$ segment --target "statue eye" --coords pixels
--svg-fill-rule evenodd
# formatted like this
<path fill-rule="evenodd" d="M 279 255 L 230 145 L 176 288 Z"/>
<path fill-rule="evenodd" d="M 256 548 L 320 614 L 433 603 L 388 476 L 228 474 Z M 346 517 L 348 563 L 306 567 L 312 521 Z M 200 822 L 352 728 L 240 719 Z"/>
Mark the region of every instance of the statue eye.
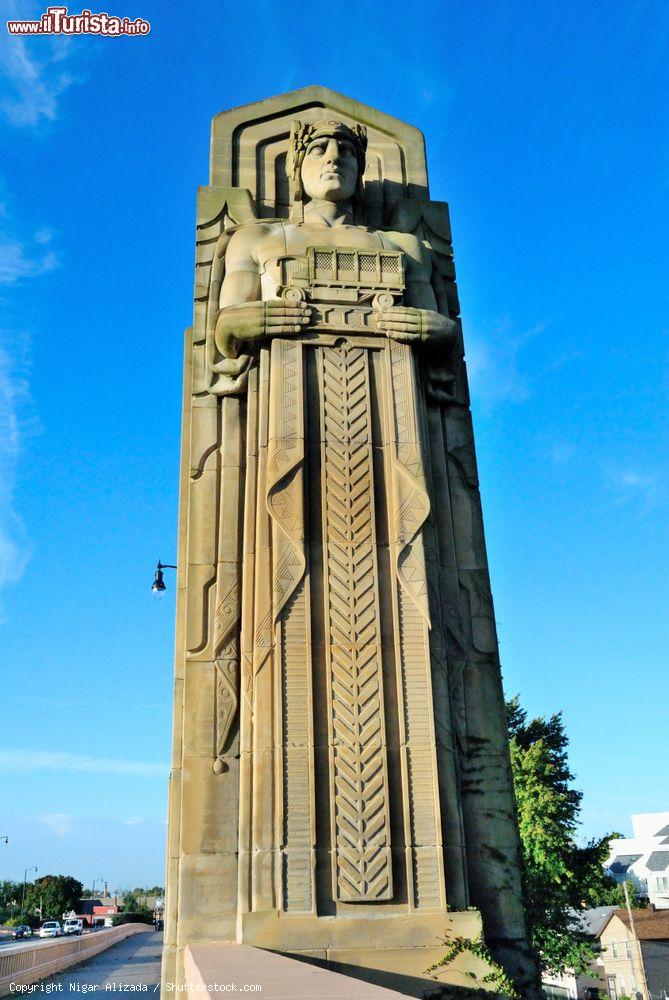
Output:
<path fill-rule="evenodd" d="M 322 155 L 326 147 L 322 144 L 317 145 L 313 145 L 309 151 L 309 155 Z"/>

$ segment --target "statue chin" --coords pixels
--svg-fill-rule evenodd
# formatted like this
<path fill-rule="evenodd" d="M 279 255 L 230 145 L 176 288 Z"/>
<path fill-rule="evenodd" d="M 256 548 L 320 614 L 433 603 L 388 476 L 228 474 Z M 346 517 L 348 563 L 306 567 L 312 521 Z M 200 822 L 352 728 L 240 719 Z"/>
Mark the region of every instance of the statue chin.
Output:
<path fill-rule="evenodd" d="M 316 205 L 320 202 L 324 204 L 345 204 L 351 201 L 353 191 L 348 191 L 341 183 L 330 187 L 321 189 L 316 192 L 306 192 L 310 204 Z"/>

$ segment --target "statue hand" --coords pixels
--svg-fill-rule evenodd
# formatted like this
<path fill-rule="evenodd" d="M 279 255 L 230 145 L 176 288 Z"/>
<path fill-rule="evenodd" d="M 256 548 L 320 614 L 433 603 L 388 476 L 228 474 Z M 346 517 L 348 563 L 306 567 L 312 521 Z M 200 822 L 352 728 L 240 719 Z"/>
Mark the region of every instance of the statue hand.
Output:
<path fill-rule="evenodd" d="M 429 343 L 435 346 L 440 346 L 454 339 L 457 327 L 453 320 L 435 311 L 410 307 L 390 307 L 376 312 L 378 323 L 390 338 L 407 343 Z"/>
<path fill-rule="evenodd" d="M 305 303 L 287 303 L 279 299 L 273 300 L 248 302 L 232 306 L 228 306 L 220 310 L 216 325 L 216 343 L 225 357 L 235 358 L 240 354 L 239 343 L 254 342 L 265 338 L 298 333 L 310 322 L 311 308 Z"/>

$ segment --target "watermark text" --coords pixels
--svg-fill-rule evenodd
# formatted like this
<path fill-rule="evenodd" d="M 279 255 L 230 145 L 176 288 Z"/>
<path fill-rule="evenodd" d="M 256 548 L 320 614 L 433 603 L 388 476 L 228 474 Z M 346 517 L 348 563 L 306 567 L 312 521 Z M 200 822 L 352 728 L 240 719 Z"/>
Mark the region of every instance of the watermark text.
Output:
<path fill-rule="evenodd" d="M 142 18 L 121 17 L 104 12 L 94 13 L 89 9 L 84 9 L 78 14 L 70 14 L 66 6 L 49 6 L 38 20 L 7 20 L 7 32 L 12 35 L 73 35 L 82 34 L 108 37 L 141 36 L 148 35 L 151 29 L 150 23 Z"/>

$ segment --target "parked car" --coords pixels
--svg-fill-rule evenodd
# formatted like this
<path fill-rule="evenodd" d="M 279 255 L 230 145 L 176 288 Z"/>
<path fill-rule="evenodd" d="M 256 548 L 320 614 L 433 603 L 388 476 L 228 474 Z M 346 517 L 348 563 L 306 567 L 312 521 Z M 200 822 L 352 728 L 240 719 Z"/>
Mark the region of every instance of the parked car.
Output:
<path fill-rule="evenodd" d="M 63 931 L 64 935 L 73 935 L 71 934 L 81 935 L 83 931 L 83 920 L 80 918 L 66 918 L 63 924 Z"/>
<path fill-rule="evenodd" d="M 11 932 L 11 937 L 15 939 L 24 938 L 28 938 L 32 937 L 33 932 L 31 927 L 27 925 L 20 925 L 13 928 Z"/>
<path fill-rule="evenodd" d="M 38 933 L 39 938 L 59 937 L 63 935 L 63 930 L 59 921 L 46 921 L 41 927 Z"/>

